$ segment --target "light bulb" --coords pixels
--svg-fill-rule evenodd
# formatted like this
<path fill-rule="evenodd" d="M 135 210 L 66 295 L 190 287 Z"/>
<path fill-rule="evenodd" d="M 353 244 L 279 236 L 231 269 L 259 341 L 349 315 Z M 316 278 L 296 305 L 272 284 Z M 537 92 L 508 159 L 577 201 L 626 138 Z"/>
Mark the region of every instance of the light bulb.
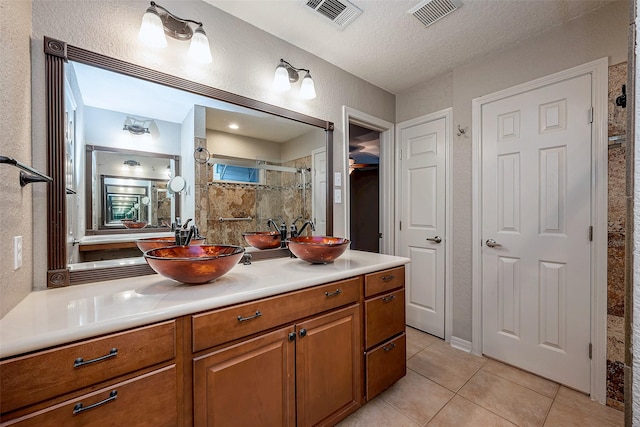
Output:
<path fill-rule="evenodd" d="M 201 63 L 207 64 L 212 62 L 212 58 L 208 39 L 201 25 L 195 31 L 192 37 L 190 46 L 188 54 L 191 58 Z"/>
<path fill-rule="evenodd" d="M 301 84 L 300 95 L 304 99 L 312 99 L 316 98 L 316 93 L 314 83 L 309 73 L 307 73 L 303 79 Z"/>
<path fill-rule="evenodd" d="M 143 16 L 140 30 L 138 36 L 140 40 L 144 42 L 147 46 L 155 48 L 163 48 L 167 46 L 167 42 L 162 21 L 157 11 L 154 6 L 150 6 Z"/>
<path fill-rule="evenodd" d="M 286 68 L 282 62 L 276 69 L 274 77 L 273 88 L 274 90 L 283 92 L 284 91 L 290 90 L 291 86 L 289 79 L 289 74 Z"/>

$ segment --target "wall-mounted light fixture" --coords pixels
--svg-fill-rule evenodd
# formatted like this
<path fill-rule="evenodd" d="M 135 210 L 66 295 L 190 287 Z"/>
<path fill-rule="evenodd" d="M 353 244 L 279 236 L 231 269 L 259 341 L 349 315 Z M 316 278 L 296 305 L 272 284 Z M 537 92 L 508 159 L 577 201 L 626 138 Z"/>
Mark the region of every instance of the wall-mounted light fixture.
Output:
<path fill-rule="evenodd" d="M 190 48 L 188 53 L 193 59 L 202 63 L 212 63 L 212 58 L 208 39 L 204 31 L 202 22 L 180 18 L 173 14 L 163 7 L 152 1 L 143 16 L 138 38 L 150 47 L 159 48 L 163 48 L 167 46 L 166 35 L 181 41 L 191 40 Z M 197 25 L 195 32 L 189 24 L 193 24 Z"/>
<path fill-rule="evenodd" d="M 314 99 L 316 96 L 315 86 L 308 69 L 296 68 L 286 61 L 280 58 L 280 62 L 275 71 L 273 86 L 274 90 L 279 91 L 288 91 L 291 87 L 291 83 L 296 83 L 299 79 L 299 71 L 305 71 L 306 73 L 302 81 L 300 91 L 300 96 L 304 99 Z"/>
<path fill-rule="evenodd" d="M 123 162 L 122 169 L 124 171 L 129 171 L 129 167 L 134 167 L 136 172 L 138 173 L 142 171 L 141 163 L 137 161 L 133 160 L 126 160 Z"/>
<path fill-rule="evenodd" d="M 123 130 L 127 131 L 133 135 L 137 135 L 150 134 L 149 125 L 152 120 L 141 120 L 130 117 L 127 117 L 123 125 Z"/>

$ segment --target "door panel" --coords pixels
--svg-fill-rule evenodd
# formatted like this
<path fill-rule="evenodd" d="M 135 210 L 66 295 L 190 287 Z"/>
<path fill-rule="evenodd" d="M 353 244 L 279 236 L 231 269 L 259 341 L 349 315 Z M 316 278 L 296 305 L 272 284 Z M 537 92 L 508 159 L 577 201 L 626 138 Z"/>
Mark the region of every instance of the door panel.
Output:
<path fill-rule="evenodd" d="M 412 262 L 407 265 L 407 324 L 444 339 L 445 307 L 445 247 L 447 243 L 445 233 L 445 152 L 447 119 L 442 117 L 412 126 L 398 125 L 402 150 L 401 171 L 401 193 L 402 203 L 400 239 L 400 254 L 411 258 Z"/>
<path fill-rule="evenodd" d="M 586 392 L 590 390 L 590 361 L 588 355 L 590 336 L 591 251 L 588 232 L 591 221 L 591 125 L 589 119 L 591 104 L 591 75 L 584 75 L 482 105 L 482 234 L 483 352 L 487 355 Z"/>

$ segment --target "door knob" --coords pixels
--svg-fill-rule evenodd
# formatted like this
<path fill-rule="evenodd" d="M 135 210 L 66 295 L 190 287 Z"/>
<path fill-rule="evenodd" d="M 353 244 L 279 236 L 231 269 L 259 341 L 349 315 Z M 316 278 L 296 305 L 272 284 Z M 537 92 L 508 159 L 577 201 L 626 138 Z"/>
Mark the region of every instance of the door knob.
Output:
<path fill-rule="evenodd" d="M 425 240 L 429 241 L 434 242 L 438 244 L 442 242 L 442 238 L 440 236 L 436 236 L 433 238 L 428 238 Z"/>
<path fill-rule="evenodd" d="M 494 240 L 493 239 L 489 239 L 486 241 L 486 245 L 491 248 L 496 247 L 501 247 L 502 245 L 498 243 Z"/>

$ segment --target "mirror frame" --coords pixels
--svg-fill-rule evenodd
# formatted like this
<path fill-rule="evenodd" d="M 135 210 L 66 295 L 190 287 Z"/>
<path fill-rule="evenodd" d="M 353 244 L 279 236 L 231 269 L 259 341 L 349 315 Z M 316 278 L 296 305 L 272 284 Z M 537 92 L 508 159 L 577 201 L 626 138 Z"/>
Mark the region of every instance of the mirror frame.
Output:
<path fill-rule="evenodd" d="M 116 153 L 121 153 L 139 156 L 145 154 L 135 150 L 121 149 L 117 148 L 97 146 L 92 144 L 85 145 L 85 178 L 84 182 L 85 188 L 85 195 L 92 194 L 93 190 L 92 175 L 97 172 L 93 170 L 92 163 L 92 156 L 95 151 Z M 91 203 L 85 203 L 85 235 L 102 235 L 127 234 L 134 231 L 134 234 L 152 233 L 162 231 L 166 231 L 166 229 L 156 228 L 145 228 L 137 230 L 132 230 L 124 228 L 120 229 L 102 229 L 94 230 L 92 227 L 96 224 L 93 224 L 93 202 Z M 174 159 L 176 174 L 180 175 L 180 161 L 179 156 L 168 154 L 162 154 L 154 153 L 154 157 L 159 158 Z M 180 197 L 175 197 L 174 201 L 176 213 L 180 211 Z"/>
<path fill-rule="evenodd" d="M 66 221 L 67 217 L 65 171 L 64 108 L 64 64 L 70 60 L 156 83 L 289 119 L 321 128 L 326 131 L 327 177 L 333 177 L 333 123 L 225 91 L 83 49 L 70 45 L 63 41 L 44 36 L 46 100 L 46 111 L 47 174 L 54 179 L 47 187 L 47 288 L 68 286 L 72 283 L 89 282 L 93 276 L 105 280 L 150 274 L 149 267 L 145 264 L 123 268 L 105 268 L 96 270 L 88 275 L 84 271 L 72 272 L 68 269 L 67 260 Z M 327 179 L 326 198 L 326 235 L 333 235 L 333 184 L 332 179 Z M 83 279 L 71 277 L 84 274 Z"/>

